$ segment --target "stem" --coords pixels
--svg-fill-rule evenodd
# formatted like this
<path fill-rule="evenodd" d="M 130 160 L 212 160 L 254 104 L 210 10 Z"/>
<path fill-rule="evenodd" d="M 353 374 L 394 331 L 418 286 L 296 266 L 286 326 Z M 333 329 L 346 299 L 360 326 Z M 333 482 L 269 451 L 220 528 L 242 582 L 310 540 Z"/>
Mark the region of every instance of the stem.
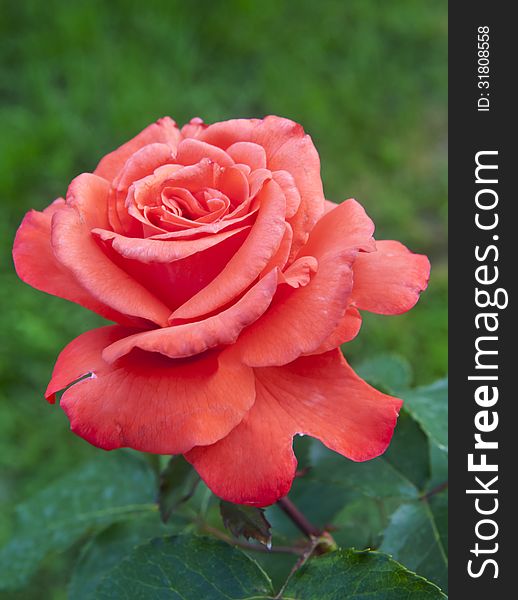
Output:
<path fill-rule="evenodd" d="M 431 497 L 439 493 L 444 490 L 448 487 L 448 481 L 446 481 L 433 488 L 428 492 L 420 497 L 421 500 L 427 500 Z"/>
<path fill-rule="evenodd" d="M 249 550 L 266 553 L 286 553 L 290 554 L 303 555 L 305 551 L 305 548 L 300 548 L 288 546 L 275 546 L 269 549 L 265 546 L 259 545 L 244 541 L 232 538 L 218 529 L 204 523 L 201 528 L 204 531 L 211 534 L 215 537 L 232 545 L 240 547 L 244 549 Z"/>
<path fill-rule="evenodd" d="M 278 500 L 277 504 L 292 521 L 303 534 L 309 539 L 321 536 L 322 532 L 313 525 L 307 519 L 292 502 L 287 496 Z"/>
<path fill-rule="evenodd" d="M 282 600 L 283 593 L 292 577 L 307 561 L 315 551 L 319 543 L 319 539 L 315 537 L 311 541 L 309 545 L 301 554 L 299 558 L 295 564 L 292 568 L 286 580 L 282 586 L 278 593 L 275 597 L 275 600 Z"/>

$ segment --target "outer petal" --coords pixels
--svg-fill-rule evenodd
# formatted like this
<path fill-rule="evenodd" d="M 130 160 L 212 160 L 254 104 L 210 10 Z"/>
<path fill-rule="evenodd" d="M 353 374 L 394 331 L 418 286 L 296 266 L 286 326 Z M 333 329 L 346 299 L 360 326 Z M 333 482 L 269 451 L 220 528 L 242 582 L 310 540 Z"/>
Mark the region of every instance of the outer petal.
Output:
<path fill-rule="evenodd" d="M 359 254 L 354 264 L 354 284 L 352 296 L 353 303 L 360 309 L 387 315 L 401 314 L 411 309 L 419 299 L 419 294 L 427 287 L 430 271 L 430 263 L 426 256 L 412 253 L 401 243 L 394 241 L 376 241 L 377 251 L 367 254 Z"/>
<path fill-rule="evenodd" d="M 75 208 L 80 214 L 82 220 L 88 228 L 99 227 L 109 227 L 107 200 L 109 189 L 109 184 L 102 178 L 89 173 L 83 173 L 73 179 L 68 188 L 66 198 L 66 204 Z"/>
<path fill-rule="evenodd" d="M 112 309 L 82 287 L 71 272 L 57 261 L 51 246 L 51 220 L 53 215 L 65 206 L 64 199 L 58 199 L 42 212 L 32 211 L 27 213 L 17 232 L 13 249 L 13 258 L 18 276 L 25 282 L 37 289 L 79 304 L 110 320 L 129 325 L 135 321 Z"/>
<path fill-rule="evenodd" d="M 349 199 L 338 205 L 333 210 L 326 213 L 319 221 L 312 231 L 307 243 L 299 252 L 299 256 L 331 254 L 337 250 L 352 250 L 370 252 L 374 251 L 376 247 L 372 236 L 374 232 L 374 225 L 361 205 L 355 199 Z"/>
<path fill-rule="evenodd" d="M 307 434 L 319 439 L 330 448 L 356 461 L 368 460 L 384 452 L 391 440 L 401 401 L 376 391 L 353 373 L 339 350 L 317 356 L 305 357 L 283 367 L 255 369 L 257 397 L 254 405 L 246 417 L 228 436 L 212 446 L 195 448 L 186 456 L 215 494 L 229 501 L 260 506 L 270 505 L 288 492 L 295 473 L 296 462 L 292 449 L 292 438 L 297 433 Z"/>
<path fill-rule="evenodd" d="M 260 367 L 287 364 L 302 354 L 313 353 L 338 327 L 348 306 L 353 285 L 352 264 L 360 249 L 373 249 L 372 233 L 374 225 L 357 202 L 351 200 L 344 203 L 320 220 L 312 232 L 308 243 L 301 251 L 299 260 L 306 256 L 316 257 L 319 267 L 308 284 L 297 289 L 286 286 L 280 286 L 269 310 L 262 318 L 245 330 L 238 340 L 236 349 L 240 351 L 243 360 L 247 365 Z"/>
<path fill-rule="evenodd" d="M 54 403 L 56 393 L 88 374 L 98 372 L 106 366 L 102 358 L 100 350 L 122 338 L 132 335 L 136 330 L 118 326 L 108 326 L 88 331 L 84 333 L 67 345 L 60 354 L 53 370 L 52 376 L 44 396 L 49 402 Z"/>
<path fill-rule="evenodd" d="M 286 229 L 284 220 L 286 205 L 285 197 L 280 188 L 273 180 L 266 182 L 261 195 L 261 206 L 255 223 L 250 233 L 245 241 L 218 276 L 203 289 L 184 304 L 173 314 L 174 318 L 189 320 L 209 313 L 223 306 L 245 290 L 258 276 L 277 251 L 284 235 Z"/>
<path fill-rule="evenodd" d="M 263 387 L 293 419 L 296 432 L 306 434 L 319 439 L 331 449 L 355 461 L 369 460 L 382 454 L 389 445 L 402 401 L 377 391 L 356 375 L 347 363 L 340 350 L 336 349 L 325 354 L 303 357 L 284 367 L 256 369 L 256 377 Z"/>
<path fill-rule="evenodd" d="M 70 420 L 72 430 L 92 444 L 107 450 L 123 447 L 130 447 L 143 452 L 174 454 L 186 452 L 196 445 L 212 444 L 226 435 L 238 424 L 254 402 L 255 394 L 252 370 L 232 360 L 227 353 L 207 353 L 195 360 L 175 361 L 153 353 L 141 353 L 127 357 L 110 366 L 102 360 L 101 354 L 106 344 L 134 331 L 116 327 L 110 327 L 88 332 L 77 338 L 67 346 L 58 359 L 48 392 L 50 396 L 60 387 L 72 382 L 82 375 L 92 373 L 91 377 L 83 379 L 66 390 L 61 399 L 61 405 Z"/>
<path fill-rule="evenodd" d="M 220 498 L 234 503 L 261 506 L 271 505 L 288 493 L 294 479 L 297 463 L 292 447 L 293 425 L 291 419 L 268 394 L 264 394 L 262 388 L 257 387 L 257 395 L 256 402 L 242 421 L 232 432 L 216 444 L 210 446 L 194 448 L 184 456 L 196 469 L 209 488 Z"/>
<path fill-rule="evenodd" d="M 109 306 L 115 311 L 132 316 L 147 319 L 161 325 L 166 325 L 170 311 L 165 305 L 108 258 L 93 238 L 83 215 L 71 205 L 57 212 L 52 218 L 52 247 L 57 258 L 65 267 L 71 271 L 82 286 L 88 292 L 98 301 Z"/>
<path fill-rule="evenodd" d="M 170 145 L 172 149 L 176 149 L 181 136 L 175 122 L 170 117 L 164 117 L 149 126 L 141 132 L 135 137 L 101 159 L 94 172 L 97 175 L 111 181 L 117 176 L 130 156 L 138 150 L 148 144 L 159 142 Z"/>
<path fill-rule="evenodd" d="M 350 341 L 356 337 L 361 327 L 362 321 L 359 311 L 353 307 L 349 307 L 337 327 L 325 341 L 314 351 L 310 354 L 320 354 L 334 349 L 341 345 Z"/>
<path fill-rule="evenodd" d="M 234 343 L 241 331 L 261 316 L 269 306 L 277 285 L 277 270 L 273 270 L 248 291 L 240 300 L 225 311 L 201 321 L 138 333 L 120 340 L 109 346 L 103 353 L 103 358 L 110 363 L 114 362 L 134 349 L 139 348 L 146 351 L 157 352 L 173 358 L 187 357 L 202 353 L 211 348 L 221 345 L 228 345 Z"/>

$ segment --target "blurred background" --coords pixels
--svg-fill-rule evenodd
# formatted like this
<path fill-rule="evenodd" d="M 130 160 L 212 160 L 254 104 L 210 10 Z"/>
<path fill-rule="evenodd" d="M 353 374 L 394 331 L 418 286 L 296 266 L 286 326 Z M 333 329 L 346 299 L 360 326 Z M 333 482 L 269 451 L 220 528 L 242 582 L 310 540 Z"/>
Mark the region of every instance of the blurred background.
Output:
<path fill-rule="evenodd" d="M 302 123 L 320 152 L 326 197 L 335 201 L 357 197 L 377 225 L 377 238 L 398 239 L 417 252 L 429 254 L 432 264 L 431 284 L 414 311 L 394 318 L 365 314 L 362 334 L 343 350 L 351 363 L 382 352 L 399 353 L 412 363 L 416 384 L 425 384 L 446 374 L 447 346 L 446 196 L 447 192 L 447 0 L 251 1 L 107 1 L 2 0 L 1 5 L 0 122 L 1 291 L 0 406 L 0 544 L 9 536 L 13 504 L 97 451 L 70 433 L 62 411 L 45 403 L 42 396 L 58 351 L 77 334 L 100 324 L 101 319 L 82 308 L 33 290 L 16 279 L 10 250 L 16 229 L 28 208 L 41 209 L 66 192 L 69 181 L 79 173 L 92 170 L 101 157 L 159 117 L 170 114 L 180 125 L 196 115 L 209 122 L 237 117 L 285 116 Z M 9 594 L 5 598 L 65 598 L 65 582 L 73 560 L 72 553 L 48 560 L 28 591 Z"/>

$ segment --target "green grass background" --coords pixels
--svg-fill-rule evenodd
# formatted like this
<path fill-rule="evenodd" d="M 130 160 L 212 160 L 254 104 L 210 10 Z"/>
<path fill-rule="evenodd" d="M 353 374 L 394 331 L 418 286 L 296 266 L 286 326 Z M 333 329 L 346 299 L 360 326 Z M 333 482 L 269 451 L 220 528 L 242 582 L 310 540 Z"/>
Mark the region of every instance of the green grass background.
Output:
<path fill-rule="evenodd" d="M 63 413 L 43 402 L 42 395 L 58 351 L 72 338 L 101 321 L 84 309 L 33 290 L 16 279 L 10 254 L 14 233 L 25 212 L 31 207 L 41 209 L 66 191 L 67 183 L 78 173 L 93 169 L 99 158 L 160 116 L 171 115 L 180 125 L 196 115 L 208 122 L 236 117 L 285 116 L 302 123 L 320 152 L 326 197 L 337 201 L 356 196 L 376 223 L 378 238 L 397 239 L 432 258 L 432 275 L 429 288 L 413 311 L 397 318 L 366 315 L 360 337 L 346 347 L 346 354 L 352 363 L 380 352 L 398 352 L 412 363 L 417 384 L 427 383 L 445 374 L 447 358 L 446 251 L 447 140 L 446 135 L 447 53 L 447 0 L 307 0 L 153 1 L 100 1 L 10 0 L 1 2 L 0 129 L 1 284 L 0 417 L 0 542 L 9 535 L 13 504 L 95 451 L 70 433 Z M 74 559 L 64 556 L 49 559 L 30 589 L 5 598 L 65 598 L 65 581 Z"/>

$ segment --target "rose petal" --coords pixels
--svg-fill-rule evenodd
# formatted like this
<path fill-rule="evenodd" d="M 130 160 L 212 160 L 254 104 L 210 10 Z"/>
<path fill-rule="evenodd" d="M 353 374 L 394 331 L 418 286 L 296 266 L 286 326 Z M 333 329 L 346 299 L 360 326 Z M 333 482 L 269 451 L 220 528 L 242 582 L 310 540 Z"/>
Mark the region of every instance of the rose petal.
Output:
<path fill-rule="evenodd" d="M 143 147 L 130 156 L 114 182 L 108 198 L 108 213 L 110 224 L 114 231 L 135 236 L 142 235 L 142 228 L 137 221 L 128 213 L 126 202 L 130 186 L 136 181 L 153 174 L 155 170 L 172 160 L 172 150 L 169 145 L 158 143 L 154 143 Z"/>
<path fill-rule="evenodd" d="M 352 294 L 352 300 L 359 309 L 381 314 L 390 315 L 401 314 L 411 309 L 418 301 L 420 293 L 427 287 L 430 271 L 430 263 L 426 256 L 412 253 L 401 243 L 394 241 L 376 241 L 377 252 L 365 254 L 359 254 L 354 264 L 354 286 Z"/>
<path fill-rule="evenodd" d="M 326 199 L 324 202 L 324 215 L 333 210 L 336 208 L 337 208 L 338 204 L 332 201 Z"/>
<path fill-rule="evenodd" d="M 163 233 L 150 236 L 146 239 L 167 240 L 174 240 L 189 239 L 195 236 L 198 236 L 203 233 L 210 234 L 214 234 L 231 228 L 236 225 L 248 227 L 254 223 L 258 208 L 248 213 L 232 219 L 226 218 L 217 222 L 206 223 L 183 230 Z"/>
<path fill-rule="evenodd" d="M 177 188 L 183 188 L 194 193 L 207 188 L 214 188 L 218 177 L 221 170 L 219 166 L 207 159 L 204 159 L 197 164 L 188 166 L 174 165 L 164 165 L 158 168 L 150 175 L 139 180 L 130 188 L 126 205 L 131 215 L 138 219 L 142 220 L 141 211 L 146 206 L 152 207 L 161 206 L 161 193 L 164 187 Z"/>
<path fill-rule="evenodd" d="M 189 138 L 183 140 L 179 143 L 176 158 L 176 162 L 183 165 L 194 165 L 198 163 L 203 159 L 209 159 L 222 167 L 228 167 L 234 164 L 234 162 L 229 154 L 216 146 L 207 143 L 196 139 Z"/>
<path fill-rule="evenodd" d="M 282 281 L 294 288 L 302 287 L 308 285 L 313 274 L 317 272 L 318 268 L 318 260 L 313 256 L 303 256 L 290 265 L 288 269 L 281 275 Z"/>
<path fill-rule="evenodd" d="M 226 153 L 233 159 L 235 163 L 246 164 L 253 170 L 261 168 L 266 168 L 267 164 L 267 159 L 265 151 L 263 147 L 257 144 L 249 142 L 237 142 L 226 148 Z"/>
<path fill-rule="evenodd" d="M 254 201 L 253 205 L 255 205 L 256 197 L 263 188 L 266 182 L 273 178 L 271 170 L 265 169 L 258 169 L 251 172 L 248 176 L 249 189 L 250 189 L 249 195 L 250 203 Z"/>
<path fill-rule="evenodd" d="M 262 318 L 243 331 L 236 344 L 244 362 L 251 366 L 270 366 L 287 364 L 302 354 L 312 353 L 329 338 L 339 325 L 349 304 L 353 285 L 352 265 L 360 248 L 366 250 L 374 248 L 372 237 L 374 226 L 361 206 L 355 201 L 348 201 L 321 219 L 314 229 L 307 244 L 300 252 L 300 258 L 311 256 L 318 261 L 318 269 L 307 285 L 296 289 L 286 285 L 280 286 L 269 309 Z"/>
<path fill-rule="evenodd" d="M 352 258 L 337 254 L 318 261 L 318 270 L 307 285 L 296 289 L 288 285 L 280 285 L 268 311 L 261 319 L 243 331 L 236 344 L 236 348 L 245 364 L 256 366 L 282 365 L 292 361 L 302 354 L 313 352 L 328 338 L 338 325 L 344 314 L 352 288 Z"/>
<path fill-rule="evenodd" d="M 220 274 L 203 289 L 175 311 L 173 318 L 178 319 L 192 319 L 209 313 L 219 308 L 234 298 L 247 288 L 261 272 L 278 249 L 285 231 L 285 198 L 279 186 L 273 181 L 267 181 L 261 193 L 261 204 L 255 224 L 245 241 Z"/>
<path fill-rule="evenodd" d="M 98 301 L 121 313 L 150 320 L 160 325 L 166 325 L 171 310 L 134 279 L 110 260 L 95 241 L 86 223 L 91 219 L 86 211 L 80 212 L 72 206 L 67 206 L 55 213 L 52 219 L 51 241 L 55 256 L 62 265 L 71 271 L 81 286 Z"/>
<path fill-rule="evenodd" d="M 286 197 L 287 203 L 286 217 L 289 218 L 293 217 L 299 208 L 301 201 L 301 197 L 294 180 L 291 174 L 287 171 L 277 171 L 272 174 L 273 179 L 280 185 Z"/>
<path fill-rule="evenodd" d="M 264 388 L 294 420 L 294 432 L 306 434 L 319 439 L 329 448 L 355 461 L 364 461 L 377 457 L 385 451 L 391 439 L 402 401 L 378 391 L 357 376 L 347 363 L 338 348 L 325 354 L 303 357 L 283 367 L 255 369 L 256 378 Z M 258 401 L 262 394 L 257 385 Z"/>
<path fill-rule="evenodd" d="M 226 353 L 211 352 L 193 361 L 175 361 L 153 353 L 141 353 L 123 358 L 114 365 L 109 365 L 99 358 L 106 343 L 127 333 L 123 328 L 104 328 L 81 335 L 68 345 L 58 359 L 49 390 L 55 390 L 64 383 L 71 383 L 81 374 L 93 373 L 91 377 L 83 379 L 65 391 L 60 403 L 69 418 L 72 430 L 92 444 L 107 450 L 122 447 L 130 447 L 140 451 L 162 454 L 176 454 L 188 451 L 195 445 L 211 444 L 222 438 L 238 424 L 254 402 L 255 394 L 252 370 L 230 359 Z"/>
<path fill-rule="evenodd" d="M 249 185 L 246 175 L 237 167 L 233 166 L 222 170 L 217 183 L 217 188 L 232 201 L 233 206 L 237 207 L 247 201 L 249 197 Z"/>
<path fill-rule="evenodd" d="M 117 326 L 108 326 L 88 331 L 82 334 L 66 346 L 59 355 L 53 370 L 52 376 L 45 393 L 45 398 L 51 403 L 55 403 L 55 394 L 72 383 L 89 374 L 97 372 L 106 367 L 101 355 L 102 349 L 122 338 L 132 335 L 136 330 Z"/>
<path fill-rule="evenodd" d="M 281 242 L 277 251 L 262 271 L 261 276 L 271 271 L 272 269 L 277 268 L 281 270 L 285 267 L 290 253 L 293 236 L 293 232 L 289 224 L 285 222 L 285 232 Z"/>
<path fill-rule="evenodd" d="M 383 453 L 389 444 L 402 401 L 379 392 L 360 379 L 347 364 L 339 350 L 316 356 L 304 357 L 284 367 L 256 369 L 256 401 L 242 422 L 228 435 L 214 445 L 194 448 L 186 456 L 213 492 L 220 497 L 230 502 L 260 506 L 272 504 L 289 491 L 295 472 L 296 462 L 292 449 L 292 437 L 298 433 L 310 435 L 319 439 L 331 449 L 355 461 L 369 460 Z"/>
<path fill-rule="evenodd" d="M 202 131 L 207 128 L 207 126 L 200 117 L 194 117 L 186 124 L 181 128 L 181 134 L 183 138 L 197 138 Z"/>
<path fill-rule="evenodd" d="M 258 388 L 256 401 L 241 423 L 222 440 L 211 446 L 194 448 L 184 456 L 193 465 L 210 489 L 219 497 L 230 502 L 261 507 L 271 505 L 288 493 L 294 479 L 297 461 L 292 448 L 293 426 L 291 419 L 269 395 L 262 393 L 262 389 Z"/>
<path fill-rule="evenodd" d="M 52 215 L 65 206 L 65 201 L 61 198 L 53 203 L 42 212 L 34 211 L 29 211 L 24 218 L 17 232 L 13 248 L 13 258 L 17 274 L 23 281 L 39 290 L 79 304 L 99 314 L 105 318 L 123 324 L 136 324 L 134 320 L 114 310 L 100 301 L 81 286 L 72 273 L 57 261 L 51 246 L 51 223 Z"/>
<path fill-rule="evenodd" d="M 263 147 L 266 153 L 268 169 L 272 171 L 288 171 L 293 177 L 301 197 L 300 207 L 290 221 L 294 232 L 293 256 L 305 242 L 308 234 L 324 212 L 324 199 L 320 174 L 320 160 L 312 141 L 300 125 L 290 120 L 274 116 L 269 116 L 262 120 L 254 119 L 237 119 L 213 124 L 198 134 L 201 139 L 225 150 L 237 142 L 253 142 Z"/>
<path fill-rule="evenodd" d="M 83 173 L 73 179 L 68 188 L 66 198 L 66 205 L 73 207 L 78 211 L 85 226 L 89 228 L 97 227 L 108 228 L 109 226 L 107 200 L 110 187 L 106 180 L 93 174 L 87 173 Z"/>
<path fill-rule="evenodd" d="M 104 241 L 110 241 L 113 249 L 122 256 L 127 259 L 137 260 L 143 263 L 169 263 L 186 258 L 192 255 L 206 250 L 237 234 L 250 229 L 250 226 L 237 228 L 197 239 L 177 240 L 169 240 L 165 241 L 149 239 L 133 238 L 122 236 L 114 232 L 101 229 L 95 229 L 91 232 Z"/>
<path fill-rule="evenodd" d="M 336 348 L 342 344 L 349 342 L 356 337 L 360 330 L 362 322 L 361 316 L 358 310 L 353 307 L 349 307 L 335 330 L 331 334 L 317 349 L 309 354 L 320 354 Z"/>
<path fill-rule="evenodd" d="M 222 345 L 228 345 L 234 343 L 241 331 L 261 316 L 269 306 L 277 285 L 277 271 L 275 270 L 262 279 L 245 294 L 236 304 L 216 315 L 201 321 L 143 332 L 127 337 L 110 345 L 103 353 L 103 358 L 108 362 L 112 363 L 136 348 L 151 352 L 157 352 L 172 358 L 179 358 L 191 356 L 202 353 L 211 348 Z"/>
<path fill-rule="evenodd" d="M 376 246 L 372 236 L 374 232 L 374 224 L 360 204 L 355 199 L 349 199 L 339 205 L 322 217 L 312 231 L 307 243 L 299 252 L 299 256 L 310 255 L 318 256 L 327 253 L 332 253 L 338 250 L 349 250 L 371 252 L 375 250 Z"/>
<path fill-rule="evenodd" d="M 143 147 L 154 142 L 158 142 L 168 144 L 171 148 L 175 150 L 181 138 L 180 132 L 175 123 L 170 117 L 165 117 L 160 119 L 146 128 L 135 137 L 101 159 L 94 172 L 97 175 L 111 181 L 117 176 L 130 156 Z"/>
<path fill-rule="evenodd" d="M 133 260 L 124 258 L 109 246 L 103 249 L 110 259 L 170 308 L 172 313 L 213 281 L 222 271 L 239 249 L 250 234 L 248 227 L 243 227 L 241 231 L 237 232 L 209 248 L 173 262 L 156 262 L 144 263 L 139 260 Z M 177 243 L 171 239 L 168 243 Z M 177 319 L 174 324 L 179 324 Z"/>

